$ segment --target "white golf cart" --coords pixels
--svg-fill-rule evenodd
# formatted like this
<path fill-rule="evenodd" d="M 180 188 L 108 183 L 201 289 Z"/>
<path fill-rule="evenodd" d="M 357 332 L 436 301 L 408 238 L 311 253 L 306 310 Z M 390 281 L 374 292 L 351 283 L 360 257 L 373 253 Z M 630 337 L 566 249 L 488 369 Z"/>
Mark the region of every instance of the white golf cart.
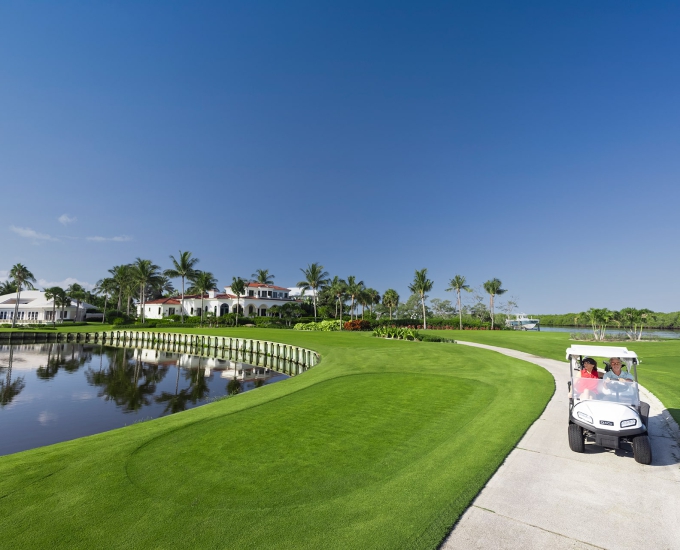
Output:
<path fill-rule="evenodd" d="M 569 444 L 572 451 L 581 453 L 585 451 L 586 438 L 593 440 L 596 445 L 619 450 L 623 441 L 631 444 L 636 462 L 650 465 L 652 457 L 647 431 L 649 404 L 640 401 L 637 374 L 638 359 L 636 353 L 624 347 L 603 346 L 574 345 L 566 350 L 566 357 L 570 364 L 571 379 L 568 384 L 570 392 L 569 407 Z M 628 372 L 634 380 L 597 379 L 582 377 L 583 361 L 586 357 L 595 358 L 605 358 L 605 371 L 609 370 L 608 360 L 612 357 L 620 357 L 623 364 L 622 372 Z"/>

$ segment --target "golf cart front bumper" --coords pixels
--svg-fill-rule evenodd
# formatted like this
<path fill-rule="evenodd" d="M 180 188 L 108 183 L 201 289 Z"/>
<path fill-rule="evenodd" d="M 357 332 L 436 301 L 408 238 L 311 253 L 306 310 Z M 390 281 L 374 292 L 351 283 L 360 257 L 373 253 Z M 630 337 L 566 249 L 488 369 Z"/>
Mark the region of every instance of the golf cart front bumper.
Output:
<path fill-rule="evenodd" d="M 647 428 L 643 425 L 639 427 L 629 429 L 613 430 L 604 429 L 578 419 L 571 417 L 570 421 L 575 424 L 581 426 L 583 429 L 594 437 L 596 445 L 610 448 L 619 449 L 621 439 L 632 439 L 633 437 L 647 433 Z"/>

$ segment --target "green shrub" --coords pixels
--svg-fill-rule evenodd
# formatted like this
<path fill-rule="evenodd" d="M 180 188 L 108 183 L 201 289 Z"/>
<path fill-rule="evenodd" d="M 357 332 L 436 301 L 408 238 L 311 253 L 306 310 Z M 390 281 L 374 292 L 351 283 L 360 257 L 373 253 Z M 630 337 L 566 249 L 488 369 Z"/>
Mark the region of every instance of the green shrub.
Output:
<path fill-rule="evenodd" d="M 392 339 L 400 339 L 417 341 L 422 339 L 422 337 L 415 329 L 406 327 L 378 327 L 373 332 L 373 336 Z"/>
<path fill-rule="evenodd" d="M 341 321 L 337 320 L 325 320 L 318 322 L 302 323 L 298 323 L 294 326 L 294 330 L 311 331 L 336 331 L 340 330 L 340 325 Z"/>

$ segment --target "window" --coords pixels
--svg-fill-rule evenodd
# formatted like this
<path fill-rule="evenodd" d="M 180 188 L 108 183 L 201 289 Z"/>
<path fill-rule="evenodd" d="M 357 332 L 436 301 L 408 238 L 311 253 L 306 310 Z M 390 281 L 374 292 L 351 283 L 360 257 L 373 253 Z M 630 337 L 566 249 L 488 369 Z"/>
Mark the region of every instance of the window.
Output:
<path fill-rule="evenodd" d="M 250 290 L 248 295 L 251 297 L 254 297 L 254 291 Z"/>
<path fill-rule="evenodd" d="M 192 306 L 190 314 L 193 315 L 194 313 L 194 309 Z"/>
<path fill-rule="evenodd" d="M 268 291 L 267 293 L 268 297 L 272 297 L 272 291 Z"/>
<path fill-rule="evenodd" d="M 168 314 L 172 316 L 173 315 L 175 315 L 175 308 L 171 308 L 173 307 L 169 308 L 169 310 Z"/>
<path fill-rule="evenodd" d="M 161 307 L 159 307 L 158 309 L 158 313 L 160 316 L 161 312 Z"/>

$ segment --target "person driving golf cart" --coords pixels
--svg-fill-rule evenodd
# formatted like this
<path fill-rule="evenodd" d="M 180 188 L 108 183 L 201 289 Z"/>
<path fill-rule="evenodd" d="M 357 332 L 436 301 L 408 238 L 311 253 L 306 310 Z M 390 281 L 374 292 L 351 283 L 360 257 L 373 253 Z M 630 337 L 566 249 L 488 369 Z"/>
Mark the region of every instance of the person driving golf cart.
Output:
<path fill-rule="evenodd" d="M 624 381 L 629 382 L 633 382 L 634 380 L 633 376 L 627 371 L 622 371 L 623 361 L 618 357 L 612 357 L 609 364 L 611 369 L 604 374 L 603 379 L 608 380 Z"/>

